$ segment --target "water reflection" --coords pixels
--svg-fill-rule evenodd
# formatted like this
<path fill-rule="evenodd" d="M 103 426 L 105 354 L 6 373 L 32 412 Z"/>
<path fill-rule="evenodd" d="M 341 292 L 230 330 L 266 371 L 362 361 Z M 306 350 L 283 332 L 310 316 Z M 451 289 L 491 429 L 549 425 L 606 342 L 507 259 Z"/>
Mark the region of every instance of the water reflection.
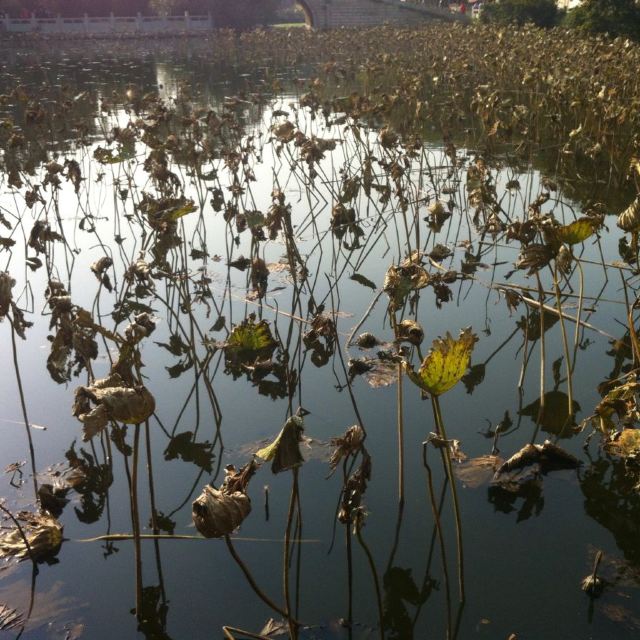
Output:
<path fill-rule="evenodd" d="M 630 565 L 636 568 L 640 566 L 640 555 L 636 542 L 638 534 L 638 516 L 640 508 L 640 498 L 637 491 L 639 478 L 637 472 L 623 460 L 598 452 L 597 456 L 591 459 L 589 467 L 581 474 L 580 485 L 585 500 L 584 504 L 586 513 L 613 534 L 617 545 Z"/>

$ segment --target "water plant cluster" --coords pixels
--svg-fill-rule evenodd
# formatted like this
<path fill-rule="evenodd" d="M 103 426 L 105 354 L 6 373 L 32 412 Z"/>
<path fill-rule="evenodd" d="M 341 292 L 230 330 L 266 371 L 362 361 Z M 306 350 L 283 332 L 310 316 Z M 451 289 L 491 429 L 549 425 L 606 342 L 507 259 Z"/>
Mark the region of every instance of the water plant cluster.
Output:
<path fill-rule="evenodd" d="M 182 51 L 195 70 L 167 74 L 166 62 L 155 63 L 156 77 L 138 77 L 127 43 L 97 42 L 89 57 L 74 44 L 46 64 L 39 56 L 50 44 L 38 41 L 0 67 L 0 313 L 7 376 L 16 392 L 6 419 L 23 425 L 20 460 L 7 460 L 1 506 L 0 558 L 31 561 L 33 579 L 26 604 L 0 599 L 0 628 L 37 633 L 38 572 L 85 544 L 112 559 L 126 548 L 134 626 L 147 638 L 168 638 L 180 624 L 170 622 L 172 579 L 162 565 L 197 539 L 196 566 L 213 554 L 252 608 L 216 583 L 218 606 L 187 627 L 193 636 L 258 637 L 466 637 L 490 601 L 483 598 L 475 529 L 478 489 L 499 514 L 514 514 L 519 524 L 541 516 L 549 482 L 579 487 L 586 514 L 615 540 L 603 557 L 600 541 L 585 539 L 574 571 L 586 579 L 560 585 L 603 615 L 597 633 L 634 633 L 640 611 L 626 602 L 636 594 L 640 549 L 633 529 L 638 513 L 638 267 L 640 220 L 639 47 L 623 39 L 585 38 L 562 31 L 434 24 L 414 31 L 385 27 L 363 31 L 218 33 Z M 322 599 L 303 571 L 329 551 L 335 565 L 325 578 L 342 595 Z M 506 637 L 541 623 L 531 618 L 518 630 L 507 616 L 497 632 Z M 161 59 L 175 45 L 161 42 L 148 53 Z M 111 80 L 93 80 L 110 65 L 121 69 Z M 415 531 L 425 532 L 420 553 L 412 553 Z M 239 545 L 273 544 L 268 555 Z M 215 84 L 197 71 L 216 68 Z M 48 420 L 45 447 L 38 423 Z"/>

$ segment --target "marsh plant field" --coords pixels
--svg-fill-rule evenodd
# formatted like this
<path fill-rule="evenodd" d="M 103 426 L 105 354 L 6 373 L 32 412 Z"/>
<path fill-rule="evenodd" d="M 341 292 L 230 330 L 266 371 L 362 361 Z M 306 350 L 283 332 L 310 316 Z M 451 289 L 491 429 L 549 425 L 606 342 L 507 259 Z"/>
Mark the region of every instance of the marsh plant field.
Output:
<path fill-rule="evenodd" d="M 436 24 L 416 30 L 215 32 L 205 39 L 128 40 L 0 39 L 0 636 L 40 639 L 384 638 L 625 639 L 640 633 L 640 444 L 639 371 L 640 48 L 626 40 L 585 39 L 564 31 Z"/>

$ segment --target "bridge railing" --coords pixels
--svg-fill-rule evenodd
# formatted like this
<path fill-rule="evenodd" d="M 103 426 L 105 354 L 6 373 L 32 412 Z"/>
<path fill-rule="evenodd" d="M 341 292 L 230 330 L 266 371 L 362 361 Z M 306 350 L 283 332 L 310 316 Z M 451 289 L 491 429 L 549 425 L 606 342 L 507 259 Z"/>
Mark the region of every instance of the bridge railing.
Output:
<path fill-rule="evenodd" d="M 184 15 L 146 16 L 139 14 L 135 16 L 117 16 L 95 17 L 86 15 L 79 17 L 64 18 L 60 16 L 43 18 L 32 16 L 28 18 L 12 18 L 5 16 L 0 16 L 0 33 L 86 34 L 131 33 L 160 33 L 174 31 L 189 32 L 210 30 L 215 26 L 211 15 L 191 15 L 186 11 Z"/>

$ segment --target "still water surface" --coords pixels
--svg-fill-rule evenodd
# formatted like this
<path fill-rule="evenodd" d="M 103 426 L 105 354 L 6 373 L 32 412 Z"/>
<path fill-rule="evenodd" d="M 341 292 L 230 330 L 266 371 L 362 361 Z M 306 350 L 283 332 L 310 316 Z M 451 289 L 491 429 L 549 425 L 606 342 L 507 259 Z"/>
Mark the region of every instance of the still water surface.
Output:
<path fill-rule="evenodd" d="M 27 50 L 6 50 L 0 70 L 0 92 L 12 96 L 0 106 L 0 119 L 14 118 L 19 131 L 27 106 L 11 91 L 18 85 L 57 104 L 62 91 L 71 103 L 48 134 L 24 128 L 23 187 L 11 186 L 9 153 L 0 180 L 0 210 L 19 222 L 11 233 L 17 244 L 0 254 L 1 266 L 17 281 L 13 295 L 33 324 L 17 350 L 40 484 L 54 481 L 74 451 L 92 464 L 95 478 L 82 493 L 72 490 L 60 517 L 66 539 L 51 564 L 41 564 L 35 577 L 29 562 L 0 566 L 0 602 L 30 615 L 22 638 L 115 638 L 221 638 L 223 624 L 257 632 L 274 613 L 258 600 L 221 540 L 142 540 L 142 623 L 135 618 L 136 561 L 133 541 L 81 541 L 132 530 L 128 477 L 132 464 L 103 436 L 83 443 L 80 423 L 71 414 L 74 388 L 87 382 L 87 371 L 61 385 L 47 374 L 50 313 L 46 302 L 47 274 L 65 284 L 75 304 L 92 311 L 105 327 L 124 331 L 128 318 L 115 325 L 111 314 L 125 287 L 124 270 L 140 256 L 151 262 L 154 251 L 132 205 L 156 187 L 142 165 L 150 149 L 138 140 L 126 161 L 101 165 L 93 156 L 114 128 L 150 116 L 136 112 L 125 92 L 157 92 L 170 108 L 204 120 L 209 109 L 232 111 L 243 129 L 228 138 L 244 147 L 246 171 L 254 176 L 234 195 L 232 172 L 222 159 L 207 166 L 218 173 L 207 180 L 176 160 L 170 167 L 198 210 L 180 219 L 177 232 L 183 243 L 166 254 L 173 275 L 154 279 L 155 292 L 137 300 L 152 312 L 157 328 L 141 347 L 145 383 L 156 399 L 156 409 L 140 442 L 138 497 L 142 533 L 152 533 L 152 503 L 163 533 L 195 535 L 190 506 L 206 483 L 221 484 L 226 464 L 241 465 L 275 436 L 293 410 L 305 408 L 305 464 L 298 470 L 299 500 L 290 572 L 291 600 L 305 637 L 346 638 L 350 614 L 353 638 L 378 637 L 378 614 L 372 574 L 363 549 L 336 519 L 342 484 L 342 468 L 329 475 L 330 440 L 362 418 L 373 472 L 363 501 L 368 515 L 362 533 L 377 567 L 388 638 L 534 638 L 633 638 L 639 633 L 640 502 L 624 477 L 624 464 L 567 428 L 565 365 L 551 366 L 564 354 L 558 323 L 545 334 L 547 407 L 536 443 L 548 436 L 583 461 L 580 469 L 553 471 L 510 492 L 490 485 L 490 476 L 458 480 L 465 556 L 466 605 L 458 610 L 455 532 L 449 492 L 436 450 L 429 453 L 445 538 L 452 605 L 448 624 L 445 581 L 422 458 L 422 443 L 435 428 L 430 405 L 407 378 L 403 378 L 405 507 L 398 508 L 397 377 L 392 366 L 382 387 L 356 375 L 348 386 L 343 361 L 376 354 L 346 343 L 354 328 L 389 344 L 394 339 L 382 286 L 388 266 L 401 262 L 417 245 L 428 254 L 438 243 L 451 249 L 451 256 L 426 263 L 429 271 L 457 269 L 473 255 L 478 263 L 467 278 L 450 283 L 451 299 L 438 308 L 430 287 L 399 311 L 397 317 L 414 318 L 424 327 L 423 356 L 434 338 L 470 326 L 479 337 L 472 359 L 477 380 L 462 382 L 440 400 L 448 431 L 470 459 L 490 453 L 494 439 L 486 435 L 508 414 L 512 424 L 496 445 L 506 459 L 534 437 L 540 394 L 538 341 L 524 342 L 522 327 L 526 304 L 509 311 L 496 284 L 537 287 L 521 270 L 509 278 L 518 251 L 475 229 L 465 188 L 467 167 L 477 159 L 474 151 L 458 148 L 455 168 L 441 144 L 429 142 L 408 171 L 418 226 L 399 212 L 395 194 L 385 203 L 363 192 L 354 200 L 358 224 L 339 239 L 330 230 L 331 213 L 343 178 L 360 172 L 363 148 L 386 160 L 375 129 L 356 139 L 347 127 L 329 124 L 300 105 L 303 88 L 294 78 L 313 72 L 313 64 L 298 70 L 223 68 L 208 63 L 205 47 L 163 44 L 136 54 L 124 50 L 100 55 L 74 47 L 43 58 Z M 601 331 L 581 330 L 572 385 L 580 422 L 601 399 L 595 388 L 605 377 L 619 375 L 626 358 L 612 350 L 611 336 L 623 338 L 624 306 L 592 299 L 620 300 L 619 277 L 599 264 L 617 258 L 618 231 L 612 218 L 598 242 L 588 241 L 580 251 L 585 277 L 583 318 Z M 247 489 L 254 509 L 235 536 L 235 547 L 263 590 L 279 603 L 282 599 L 283 545 L 293 473 L 273 474 L 265 463 Z M 261 242 L 210 204 L 217 186 L 245 212 L 268 211 L 278 188 L 290 204 L 295 243 L 308 275 L 292 277 L 282 231 Z M 250 370 L 230 371 L 222 352 L 205 346 L 221 341 L 251 312 L 266 320 L 279 341 L 274 368 L 265 378 Z M 4 367 L 0 373 L 0 469 L 29 458 L 11 349 L 10 325 L 0 324 Z M 515 220 L 543 188 L 541 171 L 502 164 L 492 170 L 503 209 Z M 288 117 L 303 132 L 336 142 L 317 164 L 315 177 L 290 146 L 281 145 L 271 131 Z M 25 205 L 24 190 L 45 178 L 44 161 L 77 159 L 84 179 L 78 193 L 64 180 L 54 198 L 50 186 L 31 210 Z M 46 218 L 65 238 L 33 273 L 24 261 L 35 253 L 27 242 L 34 220 Z M 0 494 L 12 510 L 34 508 L 32 476 L 28 461 L 21 469 L 24 478 L 4 474 Z M 314 310 L 321 306 L 335 322 L 340 344 L 321 348 L 304 342 Z M 594 603 L 579 589 L 598 549 L 604 551 L 603 575 L 612 585 Z M 255 254 L 263 258 L 270 271 L 265 296 L 256 293 L 248 272 L 226 266 L 230 261 Z M 584 205 L 578 194 L 564 195 L 561 187 L 544 207 L 567 224 Z M 427 224 L 427 205 L 437 197 L 451 203 L 453 214 L 436 234 Z M 103 255 L 111 256 L 113 292 L 105 291 L 89 267 Z M 109 347 L 102 343 L 92 371 L 97 379 L 109 373 Z M 174 334 L 192 347 L 172 354 L 166 346 Z M 577 288 L 565 301 L 566 312 L 576 315 Z M 532 353 L 519 391 L 524 353 Z M 283 89 L 271 92 L 276 75 Z M 125 438 L 133 446 L 132 425 Z M 574 324 L 566 323 L 573 342 Z"/>

